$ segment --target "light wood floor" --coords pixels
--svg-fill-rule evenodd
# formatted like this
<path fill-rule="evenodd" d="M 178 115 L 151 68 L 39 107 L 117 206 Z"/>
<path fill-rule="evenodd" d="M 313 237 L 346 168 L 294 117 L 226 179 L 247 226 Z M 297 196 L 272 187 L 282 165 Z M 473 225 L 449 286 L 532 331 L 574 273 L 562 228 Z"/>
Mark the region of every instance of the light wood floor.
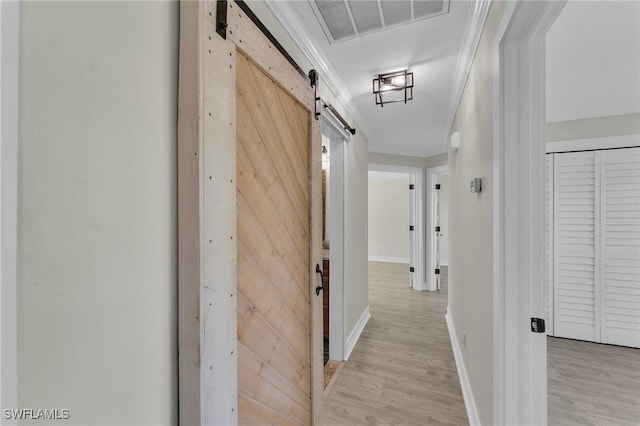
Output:
<path fill-rule="evenodd" d="M 548 425 L 576 425 L 585 426 L 590 425 L 640 425 L 640 349 L 628 348 L 601 344 L 549 337 L 547 341 L 548 349 Z"/>
<path fill-rule="evenodd" d="M 408 266 L 400 264 L 369 262 L 369 294 L 371 318 L 353 352 L 340 373 L 325 403 L 322 425 L 459 425 L 468 424 L 466 413 L 444 316 L 447 302 L 446 284 L 438 293 L 412 291 L 408 286 Z"/>

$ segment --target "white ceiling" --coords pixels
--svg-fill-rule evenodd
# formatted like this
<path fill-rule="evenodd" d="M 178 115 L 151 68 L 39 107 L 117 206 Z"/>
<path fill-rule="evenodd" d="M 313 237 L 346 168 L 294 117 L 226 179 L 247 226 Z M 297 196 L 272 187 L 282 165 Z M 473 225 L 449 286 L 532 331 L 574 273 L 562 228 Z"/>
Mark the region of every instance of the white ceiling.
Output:
<path fill-rule="evenodd" d="M 446 151 L 445 137 L 448 126 L 450 93 L 467 20 L 472 2 L 468 1 L 450 1 L 449 13 L 427 19 L 330 44 L 308 1 L 291 1 L 286 4 L 291 8 L 306 30 L 308 38 L 313 39 L 336 73 L 339 80 L 348 91 L 359 120 L 358 127 L 368 136 L 369 150 L 375 152 L 420 156 L 434 155 Z M 414 87 L 413 100 L 406 104 L 400 103 L 386 105 L 382 108 L 376 105 L 372 89 L 372 80 L 377 74 L 405 68 L 414 73 Z"/>
<path fill-rule="evenodd" d="M 640 112 L 640 1 L 581 1 L 571 0 L 567 4 L 547 34 L 546 47 L 546 108 L 547 122 L 551 122 Z"/>

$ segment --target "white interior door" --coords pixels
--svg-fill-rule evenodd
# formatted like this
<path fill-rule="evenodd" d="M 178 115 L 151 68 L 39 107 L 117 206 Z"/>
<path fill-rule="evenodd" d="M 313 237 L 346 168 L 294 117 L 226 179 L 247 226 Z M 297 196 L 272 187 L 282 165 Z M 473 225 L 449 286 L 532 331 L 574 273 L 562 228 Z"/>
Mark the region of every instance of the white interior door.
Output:
<path fill-rule="evenodd" d="M 434 218 L 435 230 L 434 234 L 435 244 L 434 243 L 435 249 L 435 266 L 436 288 L 438 291 L 441 289 L 440 270 L 441 267 L 440 262 L 440 245 L 441 231 L 440 208 L 440 183 L 435 184 L 434 199 Z"/>
<path fill-rule="evenodd" d="M 601 227 L 602 231 L 601 246 L 601 326 L 601 342 L 620 345 L 640 347 L 640 148 L 630 148 L 601 151 L 601 185 L 602 189 L 601 208 Z"/>
<path fill-rule="evenodd" d="M 409 281 L 410 288 L 416 288 L 417 281 L 416 276 L 417 258 L 416 254 L 418 250 L 417 248 L 418 244 L 417 238 L 416 225 L 417 220 L 416 209 L 417 205 L 416 200 L 416 189 L 415 175 L 409 175 L 409 228 L 410 236 L 409 234 L 410 247 L 409 252 L 410 268 Z"/>
<path fill-rule="evenodd" d="M 556 153 L 554 161 L 554 280 L 554 332 L 556 336 L 592 341 L 600 341 L 599 321 L 599 266 L 597 262 L 599 247 L 599 211 L 598 207 L 599 191 L 597 152 Z"/>

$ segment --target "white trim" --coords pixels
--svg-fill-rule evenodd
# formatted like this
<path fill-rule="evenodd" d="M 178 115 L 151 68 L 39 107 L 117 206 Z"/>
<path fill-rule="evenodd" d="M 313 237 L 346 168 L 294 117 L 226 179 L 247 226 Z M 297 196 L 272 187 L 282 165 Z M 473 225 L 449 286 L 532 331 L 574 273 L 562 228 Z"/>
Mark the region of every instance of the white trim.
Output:
<path fill-rule="evenodd" d="M 428 168 L 426 173 L 427 175 L 426 201 L 427 199 L 426 220 L 427 228 L 426 235 L 426 239 L 428 247 L 428 270 L 426 276 L 426 290 L 431 291 L 436 291 L 437 289 L 435 273 L 434 272 L 436 263 L 435 248 L 435 219 L 434 214 L 435 184 L 440 182 L 440 176 L 444 174 L 448 174 L 448 165 L 442 165 L 432 168 Z"/>
<path fill-rule="evenodd" d="M 329 293 L 329 337 L 330 359 L 343 360 L 345 355 L 346 339 L 346 302 L 345 276 L 346 270 L 345 266 L 346 242 L 346 182 L 347 146 L 339 127 L 334 125 L 330 120 L 323 121 L 323 134 L 330 138 L 330 159 L 329 168 L 330 180 L 329 222 L 330 260 L 329 279 L 331 291 Z"/>
<path fill-rule="evenodd" d="M 633 134 L 630 135 L 602 137 L 583 139 L 549 142 L 546 143 L 546 153 L 566 152 L 586 150 L 595 150 L 616 148 L 635 147 L 640 146 L 640 134 Z"/>
<path fill-rule="evenodd" d="M 357 124 L 366 135 L 367 132 L 367 124 L 352 106 L 352 97 L 349 91 L 343 83 L 315 41 L 310 36 L 302 24 L 296 13 L 288 2 L 275 0 L 265 0 L 265 3 L 278 21 L 295 42 L 302 52 L 319 74 L 322 81 L 329 89 L 338 100 L 347 113 Z"/>
<path fill-rule="evenodd" d="M 392 263 L 409 264 L 411 260 L 407 257 L 402 257 L 380 256 L 371 256 L 371 254 L 368 258 L 369 263 L 370 262 L 379 262 Z"/>
<path fill-rule="evenodd" d="M 504 191 L 502 181 L 502 171 L 504 164 L 503 130 L 501 126 L 503 109 L 502 89 L 501 43 L 516 6 L 517 2 L 508 2 L 493 42 L 493 98 L 494 102 L 493 119 L 494 138 L 493 145 L 493 260 L 494 279 L 493 298 L 494 311 L 493 326 L 494 330 L 493 349 L 494 388 L 493 409 L 495 425 L 505 425 L 505 411 L 506 367 L 505 322 L 506 314 L 505 309 L 504 260 L 504 210 L 503 205 Z"/>
<path fill-rule="evenodd" d="M 530 317 L 543 317 L 546 311 L 545 288 L 545 166 L 544 156 L 545 126 L 544 35 L 564 6 L 565 0 L 553 2 L 519 2 L 514 5 L 508 5 L 494 43 L 494 63 L 499 74 L 494 94 L 494 264 L 494 425 L 524 424 L 547 425 L 547 370 L 546 335 L 530 332 Z M 517 283 L 508 286 L 504 283 Z"/>
<path fill-rule="evenodd" d="M 424 169 L 417 167 L 404 166 L 388 164 L 369 163 L 368 168 L 369 171 L 374 171 L 396 173 L 403 173 L 411 175 L 415 183 L 415 193 L 416 199 L 414 205 L 415 210 L 413 215 L 418 219 L 414 225 L 415 229 L 413 236 L 417 241 L 413 241 L 417 249 L 413 252 L 414 259 L 409 259 L 410 263 L 414 265 L 415 271 L 416 282 L 413 288 L 419 291 L 427 290 L 425 275 L 425 250 L 426 246 L 424 229 L 426 225 L 424 209 L 425 203 L 424 174 Z"/>
<path fill-rule="evenodd" d="M 574 109 L 574 111 L 562 113 L 559 113 L 547 116 L 547 123 L 552 123 L 568 121 L 594 119 L 612 116 L 634 114 L 640 113 L 640 110 L 637 103 L 630 102 L 628 103 L 622 103 L 615 105 L 609 105 L 603 108 L 599 105 L 600 109 L 596 110 L 592 108 L 587 108 L 579 110 Z"/>
<path fill-rule="evenodd" d="M 426 151 L 416 151 L 403 149 L 399 149 L 396 147 L 379 147 L 370 145 L 368 148 L 368 152 L 373 153 L 404 156 L 426 158 L 431 157 L 438 155 L 447 153 L 447 149 L 443 149 L 442 147 L 437 147 L 433 149 Z"/>
<path fill-rule="evenodd" d="M 0 408 L 18 408 L 17 389 L 17 211 L 19 124 L 19 54 L 21 1 L 14 2 L 0 2 L 0 42 L 1 46 L 0 61 L 1 84 L 0 93 L 1 104 L 0 109 L 0 131 L 1 135 L 0 158 L 0 194 L 1 199 L 0 222 L 0 393 Z M 15 424 L 15 421 L 2 418 L 0 424 Z"/>
<path fill-rule="evenodd" d="M 464 360 L 455 329 L 450 313 L 449 314 L 448 308 L 445 317 L 456 364 L 460 384 L 470 426 L 479 426 L 481 425 L 477 408 L 465 366 Z"/>
<path fill-rule="evenodd" d="M 491 0 L 476 0 L 470 9 L 466 24 L 465 31 L 455 71 L 449 103 L 448 117 L 445 128 L 446 133 L 443 137 L 446 150 L 449 138 L 448 136 L 461 100 L 472 65 L 490 8 Z"/>
<path fill-rule="evenodd" d="M 344 361 L 348 360 L 368 321 L 371 317 L 369 306 L 367 306 L 364 310 L 361 316 L 352 330 L 349 334 L 346 344 L 346 350 L 345 354 Z"/>

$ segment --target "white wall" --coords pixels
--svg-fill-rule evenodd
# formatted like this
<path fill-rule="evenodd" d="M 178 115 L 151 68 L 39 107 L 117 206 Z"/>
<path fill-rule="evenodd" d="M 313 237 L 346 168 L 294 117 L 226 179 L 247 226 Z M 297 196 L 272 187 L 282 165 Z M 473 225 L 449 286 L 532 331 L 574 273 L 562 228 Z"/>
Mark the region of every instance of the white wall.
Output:
<path fill-rule="evenodd" d="M 449 260 L 449 234 L 448 230 L 449 214 L 449 198 L 448 175 L 442 175 L 440 179 L 439 203 L 441 235 L 439 241 L 439 255 L 440 265 L 448 266 Z"/>
<path fill-rule="evenodd" d="M 427 176 L 426 169 L 446 165 L 448 161 L 448 154 L 445 153 L 429 157 L 415 157 L 399 155 L 395 155 L 373 152 L 368 152 L 369 164 L 387 165 L 411 167 L 419 167 L 423 169 L 423 185 L 426 189 L 426 183 Z M 425 250 L 424 257 L 425 265 L 429 265 L 430 253 L 427 237 L 427 226 L 424 226 L 423 234 L 421 237 L 425 243 Z M 425 213 L 431 209 L 430 201 L 425 195 L 424 199 L 423 212 Z M 426 267 L 423 276 L 418 278 L 426 282 Z"/>
<path fill-rule="evenodd" d="M 0 220 L 0 390 L 0 407 L 17 407 L 17 401 L 17 316 L 16 305 L 17 209 L 18 118 L 19 46 L 20 2 L 0 2 L 0 41 L 1 45 L 0 68 L 0 101 L 0 132 L 1 136 L 0 157 L 0 197 L 1 201 Z"/>
<path fill-rule="evenodd" d="M 368 220 L 369 226 L 368 255 L 370 261 L 390 261 L 400 263 L 409 263 L 410 254 L 409 207 L 410 199 L 408 174 L 369 171 L 368 186 Z"/>
<path fill-rule="evenodd" d="M 636 113 L 640 112 L 640 11 L 640 1 L 587 1 L 569 0 L 546 35 L 546 116 L 548 122 L 562 121 Z"/>
<path fill-rule="evenodd" d="M 547 34 L 545 42 L 546 46 L 546 140 L 550 142 L 635 134 L 640 133 L 640 38 L 640 2 L 602 1 L 585 2 L 572 0 L 567 3 Z"/>
<path fill-rule="evenodd" d="M 174 2 L 23 2 L 21 23 L 18 265 L 19 407 L 65 408 L 71 411 L 69 424 L 144 425 L 177 424 L 177 212 L 176 191 L 178 27 L 178 5 Z"/>
<path fill-rule="evenodd" d="M 461 146 L 457 152 L 450 151 L 449 156 L 449 302 L 448 309 L 460 344 L 469 382 L 481 423 L 485 425 L 493 424 L 493 253 L 492 245 L 493 237 L 493 97 L 494 66 L 493 42 L 507 2 L 492 2 L 489 13 L 457 113 L 450 133 L 460 132 Z M 482 177 L 482 193 L 469 192 L 469 183 L 473 177 Z"/>

